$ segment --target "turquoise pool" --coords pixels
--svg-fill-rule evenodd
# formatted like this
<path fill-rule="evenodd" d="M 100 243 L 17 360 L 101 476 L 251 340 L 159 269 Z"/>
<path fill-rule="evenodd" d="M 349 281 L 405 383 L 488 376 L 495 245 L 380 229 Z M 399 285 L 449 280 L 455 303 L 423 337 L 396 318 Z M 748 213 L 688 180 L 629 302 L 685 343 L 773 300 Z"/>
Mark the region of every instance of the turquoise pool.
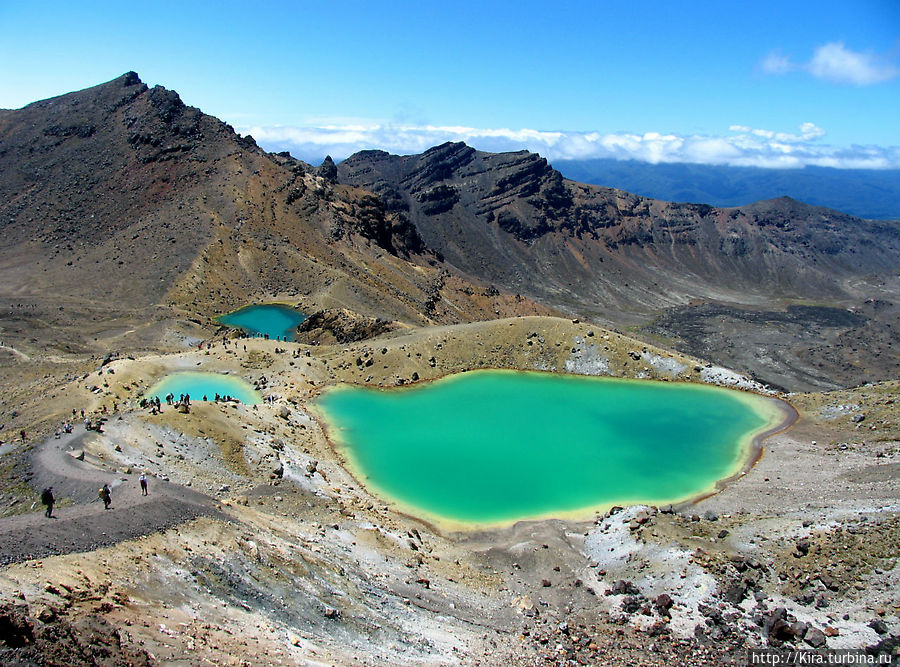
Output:
<path fill-rule="evenodd" d="M 751 394 L 702 385 L 493 370 L 465 373 L 406 388 L 374 389 L 342 385 L 325 392 L 315 403 L 330 436 L 356 475 L 376 493 L 399 504 L 407 512 L 434 520 L 475 524 L 582 513 L 615 504 L 638 503 L 666 504 L 685 500 L 715 489 L 716 482 L 738 473 L 751 457 L 754 439 L 784 422 L 787 404 Z"/>
<path fill-rule="evenodd" d="M 259 304 L 245 307 L 217 318 L 220 323 L 225 325 L 239 328 L 252 335 L 267 336 L 272 339 L 279 339 L 294 340 L 296 328 L 300 323 L 306 319 L 306 315 L 288 306 L 277 304 Z"/>
<path fill-rule="evenodd" d="M 202 401 L 204 394 L 209 401 L 213 401 L 217 393 L 222 397 L 228 396 L 237 399 L 243 403 L 252 404 L 262 403 L 262 398 L 252 385 L 240 378 L 224 374 L 205 372 L 178 372 L 165 377 L 148 390 L 146 397 L 157 397 L 165 403 L 165 396 L 170 393 L 174 395 L 177 401 L 181 394 L 188 394 L 193 402 Z"/>

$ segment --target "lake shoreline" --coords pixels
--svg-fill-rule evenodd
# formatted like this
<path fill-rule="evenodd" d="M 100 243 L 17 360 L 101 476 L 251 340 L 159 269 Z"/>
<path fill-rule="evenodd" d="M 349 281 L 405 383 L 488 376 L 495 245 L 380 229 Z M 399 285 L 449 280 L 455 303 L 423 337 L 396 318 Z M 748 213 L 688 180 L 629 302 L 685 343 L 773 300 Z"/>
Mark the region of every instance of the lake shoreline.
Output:
<path fill-rule="evenodd" d="M 346 383 L 332 384 L 317 388 L 316 397 L 308 404 L 328 443 L 342 467 L 375 496 L 391 506 L 394 511 L 447 533 L 459 532 L 466 533 L 502 529 L 520 522 L 536 522 L 548 520 L 582 521 L 591 519 L 618 505 L 646 505 L 684 508 L 695 504 L 715 494 L 744 475 L 760 458 L 765 440 L 772 435 L 786 430 L 796 421 L 797 413 L 793 406 L 780 399 L 742 391 L 739 401 L 767 422 L 762 429 L 748 434 L 748 443 L 739 446 L 736 466 L 730 469 L 728 475 L 712 482 L 702 490 L 673 497 L 651 498 L 637 496 L 632 498 L 622 497 L 569 510 L 554 510 L 505 519 L 481 521 L 451 518 L 420 507 L 403 500 L 373 481 L 372 477 L 353 455 L 349 444 L 338 435 L 340 428 L 327 414 L 320 402 L 325 394 L 359 389 L 389 393 L 408 391 L 425 384 L 432 385 L 438 380 L 447 383 L 458 381 L 477 372 L 526 376 L 531 375 L 551 376 L 568 380 L 600 381 L 631 386 L 653 381 L 630 378 L 614 378 L 514 369 L 489 368 L 450 374 L 391 387 L 366 387 Z M 689 382 L 674 383 L 684 388 L 718 393 L 729 390 L 719 386 Z M 763 411 L 755 401 L 762 398 L 772 407 Z M 655 389 L 671 383 L 654 382 Z M 744 398 L 753 395 L 753 402 Z"/>

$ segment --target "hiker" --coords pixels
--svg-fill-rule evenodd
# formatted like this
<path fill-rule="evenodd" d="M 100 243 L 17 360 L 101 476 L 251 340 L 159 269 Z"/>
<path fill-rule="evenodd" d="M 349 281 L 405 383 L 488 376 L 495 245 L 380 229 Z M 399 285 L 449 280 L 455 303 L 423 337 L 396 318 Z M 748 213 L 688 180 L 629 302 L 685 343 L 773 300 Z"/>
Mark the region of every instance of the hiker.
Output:
<path fill-rule="evenodd" d="M 104 505 L 104 509 L 109 509 L 111 502 L 111 493 L 109 488 L 107 484 L 103 484 L 105 485 L 98 491 L 99 498 L 103 501 Z"/>
<path fill-rule="evenodd" d="M 41 495 L 41 500 L 42 504 L 46 506 L 45 516 L 52 519 L 52 513 L 53 507 L 55 500 L 52 491 L 52 486 L 44 489 Z"/>
<path fill-rule="evenodd" d="M 143 497 L 148 495 L 148 484 L 146 474 L 142 472 L 139 478 L 139 481 Z"/>
<path fill-rule="evenodd" d="M 20 433 L 22 442 L 25 443 L 26 439 L 26 432 L 25 430 L 21 430 Z"/>

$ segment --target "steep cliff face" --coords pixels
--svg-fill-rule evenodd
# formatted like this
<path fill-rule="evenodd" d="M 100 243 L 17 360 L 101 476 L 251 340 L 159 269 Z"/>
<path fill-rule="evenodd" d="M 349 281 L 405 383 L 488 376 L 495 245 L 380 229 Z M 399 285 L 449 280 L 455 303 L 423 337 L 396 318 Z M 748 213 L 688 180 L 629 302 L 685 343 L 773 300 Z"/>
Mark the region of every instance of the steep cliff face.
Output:
<path fill-rule="evenodd" d="M 435 302 L 434 285 L 446 283 L 443 272 L 410 221 L 368 191 L 337 183 L 333 161 L 314 168 L 285 154 L 267 154 L 249 137 L 238 136 L 230 126 L 183 103 L 177 93 L 161 87 L 149 88 L 132 72 L 105 84 L 35 103 L 19 110 L 0 111 L 0 256 L 0 320 L 19 317 L 18 303 L 29 304 L 30 319 L 54 327 L 79 320 L 118 322 L 109 330 L 134 331 L 135 320 L 118 321 L 125 314 L 154 319 L 177 317 L 199 320 L 250 302 L 276 298 L 296 299 L 309 310 L 345 306 L 371 316 L 414 322 L 479 318 L 486 307 L 461 293 L 453 295 L 453 309 Z M 8 335 L 24 334 L 28 326 L 7 325 Z"/>
<path fill-rule="evenodd" d="M 461 144 L 445 144 L 419 155 L 399 157 L 372 151 L 356 154 L 338 166 L 338 181 L 370 189 L 417 228 L 427 245 L 461 271 L 564 310 L 624 326 L 646 325 L 666 313 L 651 330 L 687 352 L 740 367 L 776 384 L 793 388 L 828 387 L 886 377 L 900 369 L 896 363 L 875 360 L 845 363 L 831 357 L 854 356 L 858 345 L 880 350 L 896 343 L 900 317 L 893 305 L 859 323 L 846 325 L 818 310 L 784 320 L 784 308 L 791 303 L 817 302 L 839 309 L 861 308 L 867 298 L 887 296 L 892 305 L 900 290 L 894 278 L 900 270 L 900 225 L 894 222 L 869 221 L 782 197 L 738 208 L 717 208 L 703 204 L 677 204 L 640 197 L 620 190 L 585 185 L 566 180 L 540 157 L 529 153 L 487 154 Z M 839 350 L 817 360 L 811 350 Z M 702 308 L 705 302 L 722 303 L 727 319 L 718 307 Z"/>
<path fill-rule="evenodd" d="M 723 289 L 746 295 L 816 296 L 841 291 L 841 280 L 854 275 L 896 271 L 900 236 L 897 224 L 867 221 L 783 198 L 740 208 L 721 209 L 701 204 L 676 204 L 649 199 L 620 191 L 567 181 L 542 158 L 530 153 L 486 154 L 461 144 L 444 144 L 417 156 L 394 156 L 372 151 L 356 154 L 338 166 L 339 180 L 378 192 L 387 207 L 399 211 L 417 227 L 426 243 L 462 270 L 538 296 L 590 306 L 653 307 L 697 298 L 722 296 Z"/>

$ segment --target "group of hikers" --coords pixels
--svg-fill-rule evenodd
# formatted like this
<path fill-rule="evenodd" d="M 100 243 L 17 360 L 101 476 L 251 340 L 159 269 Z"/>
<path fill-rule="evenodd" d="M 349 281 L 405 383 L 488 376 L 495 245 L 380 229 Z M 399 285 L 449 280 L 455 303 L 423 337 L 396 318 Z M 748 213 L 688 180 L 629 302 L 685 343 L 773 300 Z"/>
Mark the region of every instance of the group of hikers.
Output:
<path fill-rule="evenodd" d="M 159 396 L 152 396 L 149 398 L 142 398 L 138 405 L 143 409 L 149 408 L 152 414 L 158 414 L 162 412 L 162 402 Z M 178 408 L 184 408 L 189 410 L 191 403 L 191 399 L 189 394 L 181 394 L 177 402 L 173 393 L 169 393 L 165 397 L 166 404 Z M 206 401 L 206 395 L 202 399 Z"/>
<path fill-rule="evenodd" d="M 42 491 L 41 498 L 41 502 L 45 507 L 45 516 L 49 518 L 53 518 L 53 508 L 56 501 L 53 492 L 53 487 L 49 486 Z M 111 490 L 108 484 L 104 484 L 98 491 L 98 498 L 103 502 L 105 511 L 111 509 Z M 146 473 L 142 473 L 139 478 L 139 482 L 141 490 L 141 495 L 145 496 L 149 495 L 147 478 Z"/>

